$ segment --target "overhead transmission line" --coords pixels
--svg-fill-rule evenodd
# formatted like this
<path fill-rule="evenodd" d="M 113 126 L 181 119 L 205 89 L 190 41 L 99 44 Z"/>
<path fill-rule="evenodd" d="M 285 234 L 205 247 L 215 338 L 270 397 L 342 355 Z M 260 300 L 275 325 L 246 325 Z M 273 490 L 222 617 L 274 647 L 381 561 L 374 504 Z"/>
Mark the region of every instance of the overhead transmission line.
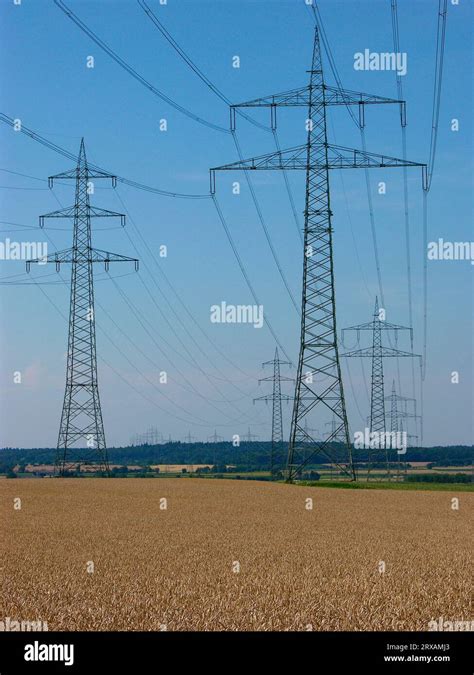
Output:
<path fill-rule="evenodd" d="M 414 352 L 413 319 L 413 298 L 412 283 L 411 260 L 411 243 L 408 190 L 408 176 L 407 167 L 403 165 L 404 218 L 405 226 L 405 249 L 407 280 L 408 303 L 410 336 L 410 341 L 411 351 Z M 394 50 L 395 53 L 400 53 L 400 44 L 398 14 L 398 4 L 397 0 L 391 0 L 391 6 L 392 30 Z M 401 119 L 401 125 L 402 147 L 402 159 L 406 162 L 407 154 L 407 145 L 406 120 Z M 403 100 L 403 92 L 402 77 L 397 70 L 395 72 L 398 99 Z M 410 359 L 411 363 L 412 385 L 412 396 L 416 401 L 415 365 L 413 359 Z M 418 417 L 415 415 L 414 421 L 417 435 L 418 435 Z M 402 395 L 400 384 L 399 381 L 399 395 Z"/>
<path fill-rule="evenodd" d="M 181 105 L 159 90 L 125 61 L 100 38 L 61 0 L 54 0 L 55 3 L 63 13 L 67 15 L 77 26 L 119 65 L 131 75 L 135 79 L 148 89 L 155 95 L 186 116 L 201 124 L 218 131 L 225 133 L 230 133 L 229 130 L 200 117 Z"/>
<path fill-rule="evenodd" d="M 46 139 L 22 124 L 21 131 L 29 137 L 59 154 L 75 161 L 77 159 L 74 154 Z M 181 193 L 173 193 L 146 185 L 121 177 L 117 177 L 117 181 L 133 187 L 168 196 L 190 198 L 204 198 L 209 199 L 212 197 L 208 194 L 204 195 L 189 195 Z M 170 281 L 165 277 L 168 284 L 172 289 L 175 296 L 179 299 L 180 303 L 209 342 L 221 353 L 223 352 L 218 349 L 199 325 L 186 306 L 183 300 L 179 298 L 177 292 L 172 286 Z M 15 120 L 0 112 L 0 120 L 13 127 Z M 271 333 L 275 338 L 275 333 L 267 316 L 266 321 Z M 96 169 L 103 170 L 95 164 L 89 163 L 90 167 Z M 31 178 L 35 180 L 44 180 L 25 174 L 21 175 Z M 280 342 L 278 341 L 280 347 L 289 360 L 288 356 Z M 240 266 L 244 266 L 239 256 L 238 261 Z M 136 229 L 144 242 L 144 240 L 137 227 Z M 245 272 L 244 277 L 248 282 L 248 276 Z M 238 367 L 241 373 L 245 373 Z M 153 257 L 157 266 L 156 259 Z"/>
<path fill-rule="evenodd" d="M 210 199 L 210 194 L 193 194 L 174 192 L 165 190 L 138 182 L 121 176 L 116 176 L 116 180 L 121 183 L 138 189 L 168 197 L 188 199 Z M 75 153 L 70 152 L 30 129 L 22 123 L 19 132 L 24 134 L 51 150 L 73 161 L 77 161 L 77 157 Z M 0 121 L 11 127 L 15 125 L 15 119 L 5 114 L 0 112 Z M 105 170 L 95 164 L 89 163 L 90 168 L 103 171 Z"/>
<path fill-rule="evenodd" d="M 55 4 L 86 34 L 102 49 L 107 53 L 123 68 L 137 80 L 155 94 L 183 113 L 195 120 L 215 130 L 231 134 L 230 130 L 208 122 L 190 112 L 167 97 L 143 77 L 139 73 L 120 57 L 74 14 L 65 4 L 62 0 L 54 0 Z M 273 245 L 270 248 L 279 272 L 282 277 L 286 290 L 289 292 L 292 303 L 295 304 L 294 298 L 290 291 L 288 283 L 283 273 Z M 260 222 L 264 225 L 263 217 L 256 201 L 256 196 L 252 188 L 251 192 L 252 198 L 259 213 Z M 264 229 L 268 242 L 269 236 L 265 225 Z M 218 211 L 220 220 L 222 213 Z M 216 206 L 217 203 L 215 198 L 213 201 Z M 132 185 L 132 181 L 128 181 L 128 184 Z M 247 176 L 247 181 L 251 180 Z M 242 269 L 240 262 L 239 265 Z"/>
<path fill-rule="evenodd" d="M 161 335 L 162 341 L 174 352 L 182 359 L 186 361 L 190 366 L 195 368 L 201 372 L 211 385 L 223 398 L 223 402 L 233 406 L 243 416 L 248 416 L 248 412 L 243 412 L 235 406 L 235 401 L 230 401 L 226 399 L 216 384 L 211 381 L 208 375 L 195 359 L 176 331 L 173 325 L 168 319 L 161 308 L 141 275 L 138 276 L 148 294 L 152 302 L 163 318 L 176 338 L 180 343 L 189 358 L 188 360 L 181 354 Z M 115 287 L 131 309 L 143 327 L 144 318 L 140 319 L 139 313 L 132 303 L 127 297 L 125 293 L 115 281 L 113 277 L 109 274 L 109 278 L 113 283 Z M 196 391 L 192 384 L 161 348 L 153 337 L 154 343 L 175 369 L 194 391 Z M 215 406 L 214 402 L 199 394 L 203 398 L 209 402 L 222 416 L 222 414 L 229 418 L 232 422 L 238 423 L 241 418 L 231 418 Z M 133 342 L 117 324 L 105 309 L 100 305 L 102 311 L 106 314 L 118 329 L 124 334 L 126 338 Z M 125 231 L 135 251 L 139 253 L 135 244 L 125 228 Z M 54 191 L 52 190 L 53 195 L 60 206 L 64 207 Z M 54 247 L 54 243 L 47 233 L 45 233 L 47 237 Z M 165 297 L 158 285 L 157 286 L 161 294 Z M 141 350 L 139 350 L 144 356 L 150 360 Z M 146 332 L 152 337 L 152 332 Z M 150 323 L 151 331 L 153 331 L 153 327 Z"/>
<path fill-rule="evenodd" d="M 176 41 L 144 0 L 137 0 L 139 5 L 177 53 L 206 85 L 209 89 L 225 103 L 230 106 L 232 103 L 212 82 L 192 60 L 180 46 Z M 260 123 L 242 111 L 238 110 L 239 115 L 255 126 L 266 131 L 271 131 L 268 127 Z M 225 129 L 227 133 L 230 131 Z"/>
<path fill-rule="evenodd" d="M 383 305 L 385 306 L 385 300 L 381 267 L 379 252 L 377 232 L 369 174 L 367 167 L 365 170 L 365 178 L 369 212 L 369 219 L 374 252 L 374 256 L 380 297 Z M 341 79 L 326 35 L 321 15 L 317 5 L 312 4 L 311 7 L 313 18 L 320 31 L 328 60 L 330 64 L 332 72 L 338 88 L 344 100 L 344 92 Z M 363 151 L 366 151 L 366 144 L 365 129 L 363 124 L 354 114 L 350 106 L 346 106 L 351 117 L 360 132 Z M 401 388 L 400 371 L 399 359 L 397 357 L 397 372 L 399 388 Z M 405 129 L 404 120 L 401 116 L 401 123 L 402 129 Z M 406 181 L 407 170 L 408 169 L 404 168 L 404 176 Z M 406 190 L 406 201 L 408 198 L 408 194 Z M 412 326 L 412 317 L 410 320 L 410 326 Z M 409 309 L 409 316 L 413 315 Z M 398 99 L 403 100 L 400 94 Z M 390 335 L 389 342 L 392 347 Z M 413 376 L 414 378 L 414 371 L 412 368 Z M 401 91 L 399 88 L 399 95 Z"/>
<path fill-rule="evenodd" d="M 209 89 L 221 100 L 229 106 L 233 105 L 230 100 L 203 72 L 180 46 L 176 41 L 144 0 L 136 0 L 148 17 L 176 52 Z M 247 171 L 245 173 L 246 181 L 262 228 L 268 245 L 280 276 L 292 303 L 298 315 L 300 315 L 300 310 L 286 277 L 274 246 L 254 189 L 253 183 Z M 248 115 L 239 109 L 237 109 L 238 114 L 256 126 L 262 128 L 266 131 L 271 131 L 269 128 L 255 121 Z M 243 157 L 236 133 L 234 128 L 230 131 L 238 154 L 241 161 L 243 161 Z M 286 179 L 286 185 L 289 195 L 291 191 L 287 176 Z M 278 145 L 278 137 L 274 134 L 275 141 Z"/>
<path fill-rule="evenodd" d="M 241 373 L 248 379 L 254 379 L 254 376 L 249 376 L 235 363 L 210 339 L 208 335 L 202 328 L 162 268 L 159 264 L 153 251 L 142 234 L 131 215 L 119 191 L 116 189 L 115 194 L 121 205 L 128 217 L 128 220 L 148 253 L 153 261 L 158 271 L 169 287 L 181 306 L 192 321 L 206 339 L 217 352 L 231 365 Z M 145 261 L 143 259 L 142 263 L 157 289 L 163 296 L 175 316 L 200 352 L 209 362 L 210 359 L 191 334 L 190 334 L 180 316 L 176 311 L 164 293 Z M 215 369 L 223 375 L 222 380 L 231 385 L 243 394 L 244 392 L 233 381 L 224 376 L 218 367 L 214 364 Z M 133 247 L 137 250 L 136 246 L 127 231 L 125 231 L 127 236 Z M 214 375 L 210 376 L 216 379 L 221 379 Z"/>
<path fill-rule="evenodd" d="M 187 314 L 206 339 L 221 356 L 231 365 L 244 375 L 248 379 L 254 379 L 254 377 L 248 375 L 235 363 L 229 358 L 227 354 L 216 345 L 202 328 L 180 296 L 164 271 L 157 262 L 156 257 L 135 223 L 122 198 L 116 189 L 114 192 L 128 216 L 129 221 L 149 253 L 159 272 L 164 279 L 176 298 Z M 209 359 L 203 350 L 194 339 L 187 329 L 158 284 L 151 271 L 143 260 L 143 265 L 150 275 L 152 280 L 181 324 L 202 354 Z M 214 367 L 224 376 L 222 378 L 209 374 L 215 379 L 220 379 L 233 386 L 246 397 L 247 394 L 231 380 L 225 376 L 214 363 Z M 37 181 L 46 182 L 48 181 L 42 178 L 18 172 L 0 168 L 1 171 L 17 175 Z M 38 229 L 34 226 L 30 226 L 0 221 L 0 223 L 17 225 L 24 230 Z M 42 229 L 69 231 L 69 228 L 47 227 Z M 129 240 L 138 253 L 137 249 L 127 230 L 125 230 Z M 116 227 L 100 229 L 124 229 L 120 226 Z M 112 277 L 117 278 L 128 275 L 128 274 Z M 11 230 L 1 230 L 4 232 Z M 16 229 L 11 231 L 20 231 Z"/>
<path fill-rule="evenodd" d="M 432 116 L 429 157 L 427 172 L 427 179 L 423 202 L 423 290 L 423 366 L 422 377 L 424 381 L 426 371 L 427 335 L 428 280 L 427 259 L 428 233 L 428 194 L 431 188 L 436 156 L 442 87 L 446 36 L 447 12 L 447 0 L 438 0 L 438 14 L 434 84 L 433 91 Z"/>
<path fill-rule="evenodd" d="M 101 361 L 109 368 L 124 382 L 134 390 L 137 394 L 167 415 L 191 425 L 206 427 L 215 426 L 208 423 L 204 424 L 197 422 L 193 422 L 177 415 L 168 410 L 165 409 L 138 389 L 132 384 L 122 375 L 105 359 L 99 355 L 99 360 Z M 66 316 L 48 294 L 40 284 L 36 284 L 41 292 L 65 321 L 69 321 Z M 119 347 L 116 347 L 119 352 L 129 361 L 135 371 L 147 380 L 145 375 L 132 363 Z M 67 282 L 63 279 L 63 283 L 67 285 Z M 99 327 L 100 331 L 103 332 L 105 331 Z"/>
<path fill-rule="evenodd" d="M 213 193 L 212 198 L 220 220 L 239 266 L 239 267 L 249 289 L 256 305 L 262 305 L 248 276 L 247 272 L 237 249 L 229 228 L 215 194 Z M 269 329 L 277 345 L 290 363 L 294 363 L 281 343 L 271 323 L 267 313 L 265 315 L 265 322 Z"/>
<path fill-rule="evenodd" d="M 197 415 L 190 413 L 184 407 L 177 403 L 136 366 L 136 365 L 124 352 L 103 327 L 99 325 L 98 328 L 105 337 L 139 375 L 162 396 L 181 411 L 201 422 L 200 426 L 210 427 L 214 425 Z M 242 417 L 247 414 L 243 412 L 240 417 L 233 419 L 221 410 L 217 408 L 211 400 L 198 392 L 192 384 L 154 339 L 154 344 L 165 357 L 172 366 L 194 391 L 198 395 L 218 411 L 220 415 L 225 415 L 233 424 L 240 423 Z M 128 341 L 132 342 L 135 347 L 140 354 L 158 368 L 156 363 L 140 349 L 134 340 L 120 327 L 107 310 L 101 303 L 98 303 L 99 309 L 113 323 L 116 328 Z M 108 274 L 108 277 L 113 283 L 130 308 L 131 308 L 131 302 L 125 295 L 124 291 L 116 283 L 115 278 Z M 60 273 L 59 276 L 61 285 L 67 286 L 67 282 Z M 193 424 L 198 423 L 173 415 L 178 419 Z M 143 327 L 146 328 L 138 315 L 138 309 L 134 312 Z M 175 383 L 193 393 L 178 381 L 172 378 Z M 45 233 L 51 244 L 55 247 L 54 243 L 49 235 Z M 163 341 L 173 350 L 172 346 L 161 336 Z M 152 337 L 151 331 L 146 330 L 147 334 Z M 168 414 L 174 414 L 163 409 Z M 37 285 L 37 281 L 33 280 Z M 192 365 L 192 361 L 188 362 Z"/>
<path fill-rule="evenodd" d="M 204 73 L 181 47 L 151 9 L 145 0 L 137 0 L 137 2 L 164 37 L 177 53 L 209 89 L 228 106 L 232 106 L 232 102 Z M 255 120 L 239 108 L 236 108 L 235 111 L 239 116 L 245 119 L 253 125 L 265 131 L 272 131 L 277 150 L 280 150 L 278 137 L 276 129 L 271 129 Z M 303 245 L 303 238 L 288 177 L 287 172 L 283 170 L 286 188 L 300 240 Z"/>

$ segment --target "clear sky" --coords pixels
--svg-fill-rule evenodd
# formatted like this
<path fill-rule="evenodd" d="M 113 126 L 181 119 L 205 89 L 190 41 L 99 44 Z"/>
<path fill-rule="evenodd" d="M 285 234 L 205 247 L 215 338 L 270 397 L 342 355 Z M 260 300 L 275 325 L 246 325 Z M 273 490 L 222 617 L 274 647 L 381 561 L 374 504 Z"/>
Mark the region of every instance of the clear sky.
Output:
<path fill-rule="evenodd" d="M 260 363 L 273 357 L 275 342 L 266 326 L 211 324 L 210 307 L 223 301 L 238 305 L 253 302 L 211 201 L 164 197 L 119 184 L 117 190 L 97 189 L 92 202 L 100 207 L 131 214 L 124 232 L 115 221 L 95 220 L 93 237 L 95 246 L 142 259 L 140 273 L 118 264 L 110 271 L 115 283 L 97 266 L 95 284 L 99 378 L 107 445 L 121 445 L 153 424 L 167 437 L 182 439 L 189 432 L 202 441 L 215 432 L 226 438 L 249 429 L 263 441 L 270 436 L 271 407 L 251 399 L 271 392 Z M 208 194 L 208 168 L 239 160 L 231 137 L 186 117 L 138 83 L 74 25 L 51 0 L 0 0 L 2 112 L 75 154 L 84 135 L 88 160 L 128 178 L 174 192 Z M 313 18 L 303 0 L 149 1 L 151 7 L 181 47 L 232 102 L 244 101 L 306 85 L 312 52 Z M 55 446 L 65 382 L 67 327 L 69 269 L 36 268 L 26 277 L 23 261 L 1 260 L 1 373 L 2 389 L 0 446 Z M 424 401 L 424 445 L 472 444 L 473 267 L 469 261 L 429 261 L 428 346 Z M 429 241 L 473 241 L 472 46 L 473 14 L 471 1 L 449 2 L 445 62 L 436 164 L 429 200 Z M 213 124 L 228 127 L 229 111 L 178 56 L 134 0 L 65 0 L 66 4 L 131 66 L 170 98 Z M 74 167 L 70 161 L 1 123 L 0 197 L 1 203 L 0 241 L 48 241 L 49 251 L 71 246 L 71 222 L 50 220 L 44 233 L 36 229 L 39 215 L 74 203 L 73 185 L 58 184 L 52 193 L 38 180 Z M 338 328 L 370 321 L 378 288 L 364 170 L 331 173 Z M 296 364 L 299 341 L 299 319 L 279 275 L 242 173 L 218 174 L 217 195 L 245 267 L 284 348 Z M 319 7 L 343 85 L 350 89 L 396 98 L 395 72 L 354 70 L 355 52 L 393 52 L 390 0 L 321 0 Z M 428 161 L 436 48 L 437 0 L 399 0 L 400 46 L 407 55 L 407 73 L 402 79 L 408 114 L 407 156 L 414 161 Z M 398 324 L 409 325 L 401 169 L 371 171 L 370 177 L 387 319 Z M 302 249 L 281 172 L 254 172 L 252 178 L 261 209 L 290 288 L 298 300 L 301 292 Z M 423 350 L 423 299 L 422 195 L 420 170 L 410 170 L 408 179 L 411 232 L 415 353 Z M 402 157 L 400 122 L 397 106 L 371 106 L 366 113 L 367 150 Z M 369 411 L 370 361 L 365 361 L 365 382 L 359 359 L 342 366 L 351 430 L 364 429 Z M 304 144 L 306 110 L 279 109 L 278 132 L 282 148 Z M 238 136 L 245 158 L 276 150 L 272 135 L 238 119 Z M 330 141 L 360 149 L 361 136 L 345 109 L 330 109 Z M 288 173 L 301 227 L 304 204 L 304 172 Z M 411 366 L 401 359 L 400 381 L 403 395 L 412 396 Z M 386 395 L 397 375 L 396 360 L 385 360 Z M 398 348 L 410 350 L 409 339 L 401 333 Z M 256 112 L 254 118 L 267 124 L 269 111 Z M 241 195 L 232 194 L 232 182 L 241 181 Z M 378 182 L 386 181 L 387 194 L 378 195 Z M 284 405 L 286 436 L 291 405 Z M 168 372 L 168 384 L 159 384 L 159 372 Z M 325 57 L 326 81 L 334 83 Z M 452 118 L 459 119 L 459 131 L 451 131 Z M 167 246 L 167 258 L 158 257 L 161 245 Z M 346 347 L 355 347 L 356 336 L 350 335 Z M 22 374 L 21 384 L 13 383 L 16 371 Z M 87 68 L 87 57 L 94 56 L 94 68 Z M 459 372 L 459 383 L 452 383 L 452 371 Z M 233 68 L 234 56 L 240 56 L 240 68 Z"/>

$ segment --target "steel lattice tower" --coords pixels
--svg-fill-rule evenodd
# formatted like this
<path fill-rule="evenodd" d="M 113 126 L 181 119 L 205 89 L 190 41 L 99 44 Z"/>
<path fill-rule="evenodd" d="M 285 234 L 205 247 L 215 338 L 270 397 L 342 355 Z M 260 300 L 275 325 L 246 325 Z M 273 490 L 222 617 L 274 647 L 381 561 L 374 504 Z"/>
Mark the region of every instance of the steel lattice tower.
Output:
<path fill-rule="evenodd" d="M 73 220 L 73 248 L 53 253 L 46 258 L 26 261 L 28 270 L 31 263 L 54 263 L 58 272 L 62 263 L 71 263 L 71 280 L 66 384 L 57 446 L 56 472 L 61 475 L 81 464 L 95 465 L 102 471 L 108 472 L 108 459 L 98 386 L 93 271 L 93 263 L 102 262 L 107 270 L 110 262 L 133 262 L 138 270 L 138 260 L 92 248 L 91 217 L 120 217 L 123 225 L 126 217 L 122 214 L 90 206 L 90 195 L 94 190 L 93 180 L 110 178 L 115 188 L 116 177 L 96 169 L 90 169 L 87 162 L 84 143 L 82 139 L 76 168 L 49 178 L 49 188 L 53 187 L 54 180 L 75 180 L 75 205 L 40 216 L 40 227 L 44 226 L 44 218 L 67 218 Z"/>
<path fill-rule="evenodd" d="M 253 402 L 258 401 L 272 402 L 272 429 L 271 444 L 270 467 L 271 475 L 273 475 L 275 470 L 274 464 L 276 451 L 278 447 L 283 441 L 282 400 L 289 401 L 293 398 L 281 392 L 281 381 L 293 381 L 293 378 L 281 376 L 280 365 L 292 365 L 288 362 L 279 360 L 278 348 L 276 348 L 274 359 L 263 363 L 263 367 L 270 365 L 273 366 L 273 376 L 259 379 L 259 383 L 265 381 L 269 381 L 273 382 L 273 391 L 271 395 L 267 395 L 256 398 Z"/>
<path fill-rule="evenodd" d="M 401 118 L 405 121 L 405 105 L 403 101 L 346 90 L 326 85 L 324 80 L 318 27 L 316 26 L 309 84 L 299 88 L 231 106 L 231 131 L 235 132 L 236 108 L 265 107 L 270 109 L 272 130 L 276 130 L 276 111 L 278 106 L 301 107 L 307 108 L 307 141 L 304 145 L 259 156 L 210 169 L 210 190 L 213 195 L 216 188 L 215 171 L 256 170 L 304 170 L 306 174 L 306 194 L 304 216 L 304 245 L 300 347 L 287 464 L 287 480 L 293 481 L 315 454 L 322 454 L 353 481 L 355 477 L 337 342 L 332 230 L 330 200 L 329 170 L 336 169 L 417 166 L 423 167 L 423 183 L 426 184 L 426 165 L 355 149 L 329 144 L 327 139 L 326 108 L 333 105 L 358 106 L 360 128 L 365 124 L 365 106 L 371 104 L 400 104 Z M 324 440 L 317 440 L 305 432 L 305 423 L 307 416 L 318 425 L 316 416 L 319 412 L 320 419 L 331 413 L 337 421 L 336 433 Z M 343 452 L 336 451 L 332 443 L 333 439 L 342 435 L 345 439 Z"/>
<path fill-rule="evenodd" d="M 403 431 L 403 426 L 399 417 L 399 412 L 397 404 L 397 397 L 395 384 L 395 380 L 393 380 L 392 385 L 392 389 L 391 394 L 389 398 L 390 402 L 390 430 L 391 434 L 396 434 Z M 401 473 L 400 459 L 400 455 L 397 453 L 397 466 L 396 479 L 400 479 Z"/>
<path fill-rule="evenodd" d="M 383 346 L 382 331 L 393 331 L 396 341 L 399 332 L 404 330 L 412 332 L 411 328 L 390 323 L 383 318 L 385 311 L 379 308 L 378 300 L 376 296 L 373 318 L 370 322 L 343 329 L 343 333 L 347 331 L 354 331 L 358 334 L 362 331 L 372 331 L 372 347 L 352 350 L 341 355 L 343 357 L 361 357 L 370 358 L 372 363 L 372 372 L 370 406 L 369 429 L 370 433 L 376 433 L 381 438 L 385 438 L 386 429 L 384 383 L 383 359 L 389 357 L 406 357 L 419 358 L 421 364 L 421 356 L 413 353 Z M 390 476 L 390 469 L 388 449 L 384 444 L 383 448 L 368 447 L 368 465 L 367 480 L 374 462 L 381 459 L 385 462 L 388 476 Z"/>
<path fill-rule="evenodd" d="M 397 433 L 399 430 L 399 423 L 397 401 L 397 397 L 395 384 L 395 380 L 393 380 L 392 385 L 392 389 L 390 397 L 390 432 L 393 433 Z"/>
<path fill-rule="evenodd" d="M 374 432 L 385 433 L 385 428 L 384 381 L 383 366 L 382 333 L 381 328 L 382 322 L 380 321 L 378 299 L 376 297 L 374 312 L 373 333 L 372 356 L 371 391 L 370 424 L 370 431 Z"/>
<path fill-rule="evenodd" d="M 403 419 L 408 418 L 416 419 L 420 417 L 416 412 L 416 399 L 399 395 L 396 392 L 395 380 L 393 379 L 391 395 L 384 400 L 390 401 L 390 433 L 404 432 L 404 428 Z M 397 453 L 397 477 L 400 478 L 402 471 L 401 462 L 399 453 Z M 414 411 L 413 413 L 409 413 L 407 409 L 407 402 L 413 403 Z M 409 441 L 413 438 L 419 438 L 415 435 L 407 434 L 407 440 Z M 405 407 L 403 410 L 399 410 L 398 403 L 403 403 Z M 405 461 L 403 471 L 406 475 L 407 470 Z M 410 445 L 408 442 L 407 444 L 408 448 Z"/>

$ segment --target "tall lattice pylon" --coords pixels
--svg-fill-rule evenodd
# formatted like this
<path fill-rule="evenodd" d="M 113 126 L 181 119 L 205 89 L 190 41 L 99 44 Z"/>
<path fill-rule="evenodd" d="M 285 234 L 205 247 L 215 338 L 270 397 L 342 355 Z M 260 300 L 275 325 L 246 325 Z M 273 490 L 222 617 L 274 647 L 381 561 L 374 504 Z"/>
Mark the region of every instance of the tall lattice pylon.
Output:
<path fill-rule="evenodd" d="M 275 472 L 275 458 L 280 447 L 283 441 L 283 430 L 282 401 L 288 401 L 293 400 L 293 397 L 281 393 L 281 381 L 294 381 L 294 379 L 281 375 L 281 365 L 292 365 L 287 361 L 281 361 L 279 358 L 278 347 L 275 351 L 274 359 L 263 363 L 262 366 L 273 366 L 273 375 L 259 379 L 259 382 L 270 381 L 274 384 L 272 394 L 259 397 L 253 400 L 258 401 L 272 402 L 272 429 L 270 459 L 270 470 L 272 477 Z"/>
<path fill-rule="evenodd" d="M 412 331 L 411 328 L 391 323 L 385 320 L 386 310 L 380 307 L 376 296 L 373 318 L 371 322 L 345 328 L 341 331 L 356 331 L 358 335 L 363 331 L 372 331 L 372 346 L 368 348 L 357 349 L 341 354 L 342 357 L 357 358 L 370 358 L 372 363 L 372 372 L 370 406 L 369 431 L 374 437 L 374 443 L 367 448 L 368 457 L 367 472 L 367 480 L 368 480 L 374 464 L 384 462 L 386 467 L 387 475 L 390 479 L 389 449 L 386 442 L 386 427 L 383 359 L 389 357 L 409 357 L 421 359 L 419 355 L 393 348 L 383 346 L 382 339 L 382 331 L 392 331 L 395 335 L 395 339 L 398 343 L 398 332 L 403 331 Z"/>
<path fill-rule="evenodd" d="M 56 252 L 44 258 L 27 261 L 27 271 L 31 263 L 54 263 L 58 272 L 62 263 L 72 263 L 66 383 L 56 454 L 56 474 L 63 475 L 83 464 L 87 464 L 107 473 L 108 467 L 107 449 L 98 386 L 93 273 L 93 263 L 104 263 L 106 271 L 110 262 L 133 262 L 138 270 L 138 260 L 92 248 L 91 217 L 119 217 L 125 224 L 125 215 L 91 206 L 89 197 L 94 191 L 94 180 L 110 178 L 115 188 L 116 177 L 96 169 L 89 169 L 85 150 L 84 139 L 82 139 L 76 168 L 49 178 L 49 187 L 53 188 L 54 180 L 75 180 L 75 202 L 73 206 L 40 216 L 40 227 L 44 226 L 44 218 L 64 218 L 73 220 L 73 243 L 72 248 Z"/>
<path fill-rule="evenodd" d="M 276 129 L 276 108 L 282 106 L 307 108 L 307 141 L 305 145 L 271 153 L 210 169 L 210 190 L 213 195 L 216 189 L 215 171 L 256 170 L 304 170 L 306 174 L 306 195 L 304 215 L 304 246 L 300 345 L 287 465 L 287 480 L 291 481 L 299 476 L 314 455 L 321 454 L 353 481 L 355 475 L 338 350 L 333 259 L 332 222 L 330 199 L 329 170 L 336 169 L 417 166 L 423 167 L 423 183 L 426 184 L 426 165 L 331 144 L 327 141 L 326 112 L 327 106 L 358 106 L 360 127 L 365 125 L 365 105 L 399 103 L 402 119 L 405 119 L 405 105 L 403 101 L 346 90 L 325 84 L 318 29 L 316 26 L 309 84 L 300 88 L 231 106 L 231 131 L 235 131 L 236 108 L 266 107 L 270 109 L 272 130 Z M 320 441 L 305 432 L 305 419 L 310 417 L 310 426 L 318 427 L 330 414 L 338 420 L 334 435 Z M 342 434 L 345 439 L 342 449 L 337 451 L 332 441 Z"/>

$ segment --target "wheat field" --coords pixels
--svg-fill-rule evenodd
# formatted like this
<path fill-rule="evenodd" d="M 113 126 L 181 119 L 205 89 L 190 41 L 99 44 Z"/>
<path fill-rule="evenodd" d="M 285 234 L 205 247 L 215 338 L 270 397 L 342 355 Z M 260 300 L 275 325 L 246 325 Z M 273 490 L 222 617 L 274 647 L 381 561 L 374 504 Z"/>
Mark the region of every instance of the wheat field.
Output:
<path fill-rule="evenodd" d="M 30 479 L 0 480 L 2 588 L 0 618 L 47 621 L 49 630 L 277 630 L 427 630 L 430 619 L 471 620 L 471 526 L 474 496 L 466 493 L 315 488 L 248 481 L 181 479 Z M 459 497 L 459 509 L 453 509 L 453 497 Z"/>

